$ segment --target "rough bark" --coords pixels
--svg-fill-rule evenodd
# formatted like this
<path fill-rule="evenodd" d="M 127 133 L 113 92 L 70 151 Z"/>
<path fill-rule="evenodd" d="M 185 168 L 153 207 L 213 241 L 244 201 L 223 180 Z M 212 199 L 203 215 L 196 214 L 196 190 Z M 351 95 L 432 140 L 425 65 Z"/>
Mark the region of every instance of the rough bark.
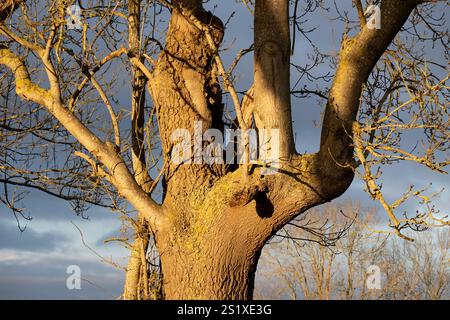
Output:
<path fill-rule="evenodd" d="M 207 225 L 205 220 L 196 223 L 195 230 L 185 233 L 179 233 L 166 239 L 158 239 L 160 244 L 159 248 L 162 262 L 162 270 L 164 277 L 164 294 L 166 299 L 251 299 L 254 285 L 254 277 L 260 252 L 261 244 L 253 234 L 249 234 L 235 224 L 236 219 L 232 216 L 249 213 L 251 212 L 246 209 L 225 212 L 220 222 L 212 221 Z M 224 219 L 227 215 L 230 219 Z"/>

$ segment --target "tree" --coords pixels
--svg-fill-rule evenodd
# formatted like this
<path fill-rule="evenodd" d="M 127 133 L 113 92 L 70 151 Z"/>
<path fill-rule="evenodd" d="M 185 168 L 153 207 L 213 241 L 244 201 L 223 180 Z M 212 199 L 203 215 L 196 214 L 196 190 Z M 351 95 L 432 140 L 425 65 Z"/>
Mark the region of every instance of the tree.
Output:
<path fill-rule="evenodd" d="M 363 210 L 360 205 L 348 202 L 329 204 L 322 207 L 319 213 L 317 209 L 310 210 L 301 220 L 292 223 L 266 246 L 262 255 L 265 267 L 259 274 L 268 285 L 256 292 L 261 298 L 280 299 L 287 296 L 292 299 L 340 299 L 344 300 L 361 299 L 411 300 L 428 299 L 432 300 L 447 299 L 449 295 L 448 244 L 448 230 L 429 230 L 418 235 L 415 242 L 405 241 L 401 238 L 373 232 L 381 222 L 377 221 L 376 210 Z M 327 246 L 310 241 L 305 241 L 309 236 L 309 231 L 296 227 L 305 224 L 305 219 L 310 221 L 320 214 L 328 219 L 327 234 L 331 236 L 337 230 L 346 230 L 346 236 Z M 378 267 L 380 272 L 380 287 L 367 287 L 372 265 Z M 314 223 L 320 226 L 320 221 Z"/>
<path fill-rule="evenodd" d="M 147 298 L 148 268 L 145 258 L 150 238 L 155 240 L 160 260 L 164 298 L 247 299 L 252 298 L 255 270 L 264 244 L 287 223 L 307 210 L 338 197 L 348 189 L 358 169 L 362 168 L 369 193 L 383 204 L 398 235 L 405 227 L 418 228 L 429 225 L 430 219 L 444 225 L 448 222 L 433 211 L 399 220 L 393 212 L 409 195 L 390 205 L 377 183 L 378 175 L 370 172 L 374 165 L 402 160 L 412 160 L 442 172 L 448 164 L 448 114 L 445 108 L 449 98 L 444 89 L 447 78 L 438 78 L 446 68 L 442 64 L 429 62 L 396 36 L 401 30 L 422 43 L 440 45 L 448 55 L 448 34 L 442 30 L 442 19 L 433 17 L 433 1 L 405 0 L 385 0 L 376 2 L 380 7 L 382 29 L 374 29 L 364 14 L 362 2 L 355 1 L 360 20 L 358 26 L 342 13 L 339 20 L 348 24 L 338 57 L 327 57 L 316 49 L 313 60 L 316 66 L 328 61 L 335 70 L 331 88 L 291 90 L 291 60 L 296 32 L 309 37 L 301 19 L 316 10 L 329 10 L 321 0 L 304 1 L 266 0 L 242 1 L 254 15 L 254 45 L 237 56 L 236 64 L 245 53 L 254 52 L 254 85 L 244 93 L 237 92 L 233 82 L 233 68 L 226 70 L 219 51 L 226 27 L 220 19 L 204 9 L 202 0 L 119 1 L 114 6 L 106 2 L 80 4 L 82 11 L 81 31 L 72 34 L 66 27 L 66 12 L 72 1 L 33 1 L 7 0 L 0 5 L 2 45 L 0 52 L 0 64 L 10 69 L 3 71 L 4 105 L 2 128 L 3 185 L 35 188 L 70 201 L 80 213 L 88 203 L 122 211 L 136 230 L 126 276 L 125 299 Z M 307 154 L 296 153 L 291 114 L 291 95 L 304 96 L 315 95 L 326 101 L 319 152 Z M 398 141 L 400 130 L 423 129 L 427 138 L 425 150 L 404 152 Z M 131 87 L 130 110 L 117 110 L 122 104 L 114 94 L 121 82 L 114 72 L 121 62 L 128 68 Z M 221 162 L 216 142 L 229 128 L 240 129 L 240 136 L 232 138 L 226 149 L 234 151 L 231 158 Z M 23 213 L 14 200 L 22 195 L 6 193 L 3 202 L 17 214 Z M 230 119 L 226 119 L 222 97 L 226 93 L 234 104 Z M 255 161 L 250 128 L 256 132 L 258 149 Z M 166 31 L 159 25 L 168 12 L 170 19 Z M 399 123 L 407 115 L 415 116 L 416 122 Z M 173 134 L 179 130 L 187 138 L 181 143 Z M 300 73 L 309 76 L 307 67 L 295 66 Z M 429 64 L 438 71 L 433 72 L 421 68 Z M 53 149 L 53 153 L 39 153 L 40 148 Z M 214 161 L 203 161 L 207 150 Z M 410 27 L 403 27 L 414 10 Z M 128 203 L 139 215 L 129 214 Z M 162 41 L 157 36 L 163 29 L 166 36 Z M 154 195 L 160 184 L 163 196 Z M 425 197 L 422 192 L 412 191 L 411 195 Z M 404 104 L 405 92 L 413 96 Z M 298 6 L 304 6 L 304 13 L 298 15 Z M 174 161 L 179 152 L 185 157 Z M 47 165 L 35 165 L 43 159 Z M 423 36 L 422 29 L 432 34 Z M 103 123 L 108 116 L 110 125 Z"/>

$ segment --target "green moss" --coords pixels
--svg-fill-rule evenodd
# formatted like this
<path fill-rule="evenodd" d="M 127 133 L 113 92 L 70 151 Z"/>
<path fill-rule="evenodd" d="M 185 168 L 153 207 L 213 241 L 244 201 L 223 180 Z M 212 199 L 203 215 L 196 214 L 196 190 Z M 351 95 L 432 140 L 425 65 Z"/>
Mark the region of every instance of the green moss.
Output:
<path fill-rule="evenodd" d="M 213 189 L 202 189 L 191 196 L 190 202 L 192 206 L 193 214 L 191 217 L 180 217 L 175 214 L 172 218 L 173 223 L 176 223 L 180 231 L 177 237 L 180 245 L 191 253 L 195 259 L 202 260 L 201 252 L 204 240 L 208 237 L 210 230 L 214 225 L 215 220 L 229 207 L 228 203 L 234 195 L 236 191 L 236 184 L 242 184 L 239 177 L 242 177 L 242 173 L 239 169 L 238 171 L 228 175 L 214 185 Z"/>

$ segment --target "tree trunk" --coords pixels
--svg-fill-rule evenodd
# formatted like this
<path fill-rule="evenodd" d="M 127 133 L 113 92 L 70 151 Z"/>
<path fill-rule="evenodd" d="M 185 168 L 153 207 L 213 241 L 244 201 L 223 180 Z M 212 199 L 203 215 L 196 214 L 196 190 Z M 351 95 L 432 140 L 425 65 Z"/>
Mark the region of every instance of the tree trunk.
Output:
<path fill-rule="evenodd" d="M 194 299 L 247 300 L 252 298 L 254 286 L 254 281 L 257 265 L 263 245 L 272 234 L 272 230 L 258 214 L 255 200 L 242 207 L 230 208 L 213 200 L 207 203 L 198 213 L 187 230 L 175 222 L 169 226 L 171 234 L 161 233 L 157 235 L 157 242 L 162 264 L 164 299 Z"/>
<path fill-rule="evenodd" d="M 236 243 L 226 235 L 217 235 L 213 241 L 205 239 L 198 248 L 186 248 L 185 244 L 172 246 L 163 250 L 164 254 L 161 254 L 163 279 L 164 297 L 171 300 L 186 299 L 215 300 L 247 300 L 252 298 L 254 285 L 254 280 L 257 264 L 260 254 L 260 249 L 247 247 Z"/>

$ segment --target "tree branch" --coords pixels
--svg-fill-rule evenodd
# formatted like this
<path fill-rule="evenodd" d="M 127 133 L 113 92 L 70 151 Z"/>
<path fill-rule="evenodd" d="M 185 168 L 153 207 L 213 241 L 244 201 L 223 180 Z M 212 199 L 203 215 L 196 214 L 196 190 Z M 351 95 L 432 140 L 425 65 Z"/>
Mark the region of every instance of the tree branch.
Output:
<path fill-rule="evenodd" d="M 364 12 L 364 9 L 361 0 L 354 0 L 355 5 L 357 9 L 358 15 L 360 22 L 361 29 L 364 29 L 366 25 L 366 20 Z"/>
<path fill-rule="evenodd" d="M 290 51 L 289 2 L 284 0 L 257 0 L 255 7 L 254 37 L 255 45 L 255 70 L 254 93 L 254 113 L 260 121 L 257 121 L 256 126 L 260 129 L 280 129 L 280 158 L 288 158 L 295 153 L 292 124 L 290 96 Z"/>
<path fill-rule="evenodd" d="M 354 166 L 352 140 L 352 127 L 357 115 L 360 104 L 360 99 L 363 87 L 374 67 L 402 27 L 417 4 L 417 0 L 407 0 L 399 2 L 394 0 L 384 0 L 381 4 L 382 22 L 384 22 L 381 30 L 370 29 L 366 27 L 354 38 L 344 40 L 342 44 L 340 59 L 337 71 L 330 92 L 322 127 L 321 144 L 319 155 L 322 170 L 329 173 L 338 172 L 350 177 L 349 172 Z"/>
<path fill-rule="evenodd" d="M 155 203 L 139 186 L 130 172 L 122 158 L 118 154 L 113 144 L 109 142 L 104 143 L 92 132 L 70 111 L 66 108 L 61 101 L 56 99 L 52 94 L 32 82 L 27 69 L 23 62 L 10 50 L 4 47 L 0 49 L 0 64 L 4 65 L 10 69 L 14 74 L 17 94 L 23 99 L 37 103 L 46 107 L 51 114 L 93 155 L 107 168 L 114 184 L 120 194 L 132 204 L 136 210 L 144 215 L 152 227 L 158 228 L 164 219 L 160 206 Z"/>

